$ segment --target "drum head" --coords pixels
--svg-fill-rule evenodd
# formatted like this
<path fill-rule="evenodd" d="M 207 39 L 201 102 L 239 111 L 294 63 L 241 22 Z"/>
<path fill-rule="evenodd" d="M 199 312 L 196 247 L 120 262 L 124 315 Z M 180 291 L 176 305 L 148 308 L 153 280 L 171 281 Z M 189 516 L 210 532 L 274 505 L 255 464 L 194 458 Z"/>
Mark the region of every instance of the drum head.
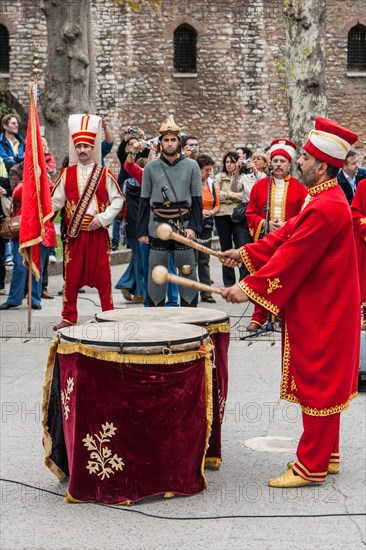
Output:
<path fill-rule="evenodd" d="M 211 324 L 227 322 L 229 318 L 225 312 L 219 310 L 202 308 L 185 308 L 165 307 L 163 308 L 141 308 L 137 310 L 133 309 L 127 309 L 122 311 L 116 310 L 105 311 L 96 314 L 95 319 L 100 322 L 104 321 L 127 322 L 146 322 L 153 323 L 162 321 L 169 322 L 186 323 L 201 326 L 207 326 Z"/>
<path fill-rule="evenodd" d="M 133 321 L 132 319 L 124 322 L 107 322 L 101 323 L 93 322 L 67 327 L 60 331 L 60 338 L 62 342 L 77 342 L 95 347 L 123 353 L 150 354 L 176 352 L 198 349 L 208 338 L 208 332 L 202 327 L 193 325 L 174 323 Z"/>

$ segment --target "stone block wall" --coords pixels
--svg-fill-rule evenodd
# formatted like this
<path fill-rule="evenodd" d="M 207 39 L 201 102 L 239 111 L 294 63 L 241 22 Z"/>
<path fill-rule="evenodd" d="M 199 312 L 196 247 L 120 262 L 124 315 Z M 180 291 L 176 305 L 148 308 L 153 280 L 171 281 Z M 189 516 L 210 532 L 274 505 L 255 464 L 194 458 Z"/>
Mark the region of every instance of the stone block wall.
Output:
<path fill-rule="evenodd" d="M 224 153 L 240 145 L 262 148 L 268 145 L 273 138 L 288 135 L 288 126 L 285 69 L 285 22 L 282 16 L 282 0 L 195 0 L 163 0 L 161 11 L 157 12 L 147 3 L 136 12 L 112 0 L 91 0 L 92 8 L 91 19 L 96 60 L 97 111 L 107 116 L 117 143 L 107 163 L 117 172 L 119 168 L 116 152 L 121 136 L 128 125 L 141 126 L 149 136 L 155 136 L 167 113 L 173 113 L 177 123 L 187 132 L 199 138 L 202 150 L 212 155 L 219 163 Z M 366 152 L 365 120 L 366 116 L 366 77 L 347 77 L 347 37 L 349 29 L 358 21 L 366 25 L 366 9 L 363 0 L 327 0 L 327 58 L 328 116 L 360 132 L 357 149 Z M 45 20 L 40 10 L 40 0 L 2 0 L 0 8 L 0 23 L 7 26 L 10 34 L 11 58 L 9 89 L 27 109 L 28 103 L 28 83 L 32 76 L 33 53 L 37 48 L 41 63 L 40 90 L 43 85 L 47 51 Z M 197 31 L 197 76 L 186 78 L 174 76 L 173 59 L 173 32 L 182 23 L 189 23 Z"/>

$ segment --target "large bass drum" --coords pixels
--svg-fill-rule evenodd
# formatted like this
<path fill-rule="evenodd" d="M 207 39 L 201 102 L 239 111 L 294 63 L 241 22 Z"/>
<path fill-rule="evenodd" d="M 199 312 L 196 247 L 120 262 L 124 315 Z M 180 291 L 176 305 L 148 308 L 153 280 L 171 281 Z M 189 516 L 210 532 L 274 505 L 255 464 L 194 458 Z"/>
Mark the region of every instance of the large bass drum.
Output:
<path fill-rule="evenodd" d="M 131 322 L 127 323 L 88 323 L 63 329 L 51 348 L 45 376 L 43 412 L 45 463 L 59 479 L 70 476 L 67 497 L 68 502 L 92 501 L 113 504 L 128 503 L 157 494 L 168 496 L 175 494 L 194 495 L 205 489 L 204 463 L 212 422 L 212 345 L 204 327 L 158 322 L 154 323 Z"/>

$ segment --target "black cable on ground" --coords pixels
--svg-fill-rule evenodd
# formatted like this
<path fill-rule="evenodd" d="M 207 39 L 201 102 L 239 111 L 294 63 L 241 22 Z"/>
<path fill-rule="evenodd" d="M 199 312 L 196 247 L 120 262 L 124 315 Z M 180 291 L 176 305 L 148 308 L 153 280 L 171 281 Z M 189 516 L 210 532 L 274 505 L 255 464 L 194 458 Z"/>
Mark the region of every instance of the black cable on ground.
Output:
<path fill-rule="evenodd" d="M 286 519 L 301 518 L 317 518 L 366 516 L 366 513 L 340 513 L 318 514 L 277 515 L 233 515 L 211 516 L 196 516 L 188 517 L 164 516 L 141 511 L 124 506 L 103 504 L 97 502 L 87 501 L 84 503 L 109 508 L 115 510 L 133 513 L 156 519 L 161 519 L 179 521 L 194 521 L 226 519 L 275 519 L 282 518 Z M 64 498 L 65 495 L 49 490 L 38 487 L 19 481 L 2 478 L 0 478 L 0 481 L 15 484 Z"/>

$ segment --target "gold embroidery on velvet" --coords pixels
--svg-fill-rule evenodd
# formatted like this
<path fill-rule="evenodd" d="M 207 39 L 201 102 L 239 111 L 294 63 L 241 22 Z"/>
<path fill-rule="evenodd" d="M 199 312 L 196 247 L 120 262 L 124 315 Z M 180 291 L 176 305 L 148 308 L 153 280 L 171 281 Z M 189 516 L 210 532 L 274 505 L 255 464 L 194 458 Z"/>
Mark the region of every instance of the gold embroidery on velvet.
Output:
<path fill-rule="evenodd" d="M 291 386 L 291 390 L 294 391 L 298 391 L 298 389 L 295 382 L 293 375 L 292 377 Z"/>
<path fill-rule="evenodd" d="M 250 228 L 249 227 L 249 231 L 252 238 L 253 238 L 254 234 L 254 229 Z"/>
<path fill-rule="evenodd" d="M 111 449 L 106 445 L 115 434 L 117 428 L 111 423 L 106 422 L 106 424 L 102 424 L 102 430 L 97 434 L 92 435 L 88 434 L 86 436 L 82 441 L 90 453 L 90 459 L 86 467 L 89 471 L 89 474 L 96 474 L 103 480 L 107 477 L 108 478 L 118 470 L 123 470 L 124 463 L 122 459 L 115 454 L 112 455 Z"/>
<path fill-rule="evenodd" d="M 276 290 L 283 287 L 282 286 L 280 283 L 280 278 L 277 277 L 277 278 L 272 279 L 272 280 L 268 278 L 267 280 L 269 284 L 268 286 L 267 293 L 267 294 L 271 294 L 274 290 Z"/>
<path fill-rule="evenodd" d="M 64 262 L 65 266 L 69 263 L 71 259 L 70 254 L 70 252 L 68 244 L 66 242 L 64 257 Z"/>
<path fill-rule="evenodd" d="M 358 395 L 357 391 L 350 395 L 349 399 L 344 403 L 336 405 L 335 406 L 323 409 L 317 409 L 312 407 L 302 406 L 302 411 L 306 414 L 312 416 L 321 416 L 321 417 L 330 415 L 337 414 L 349 408 L 350 402 Z"/>
<path fill-rule="evenodd" d="M 239 249 L 240 256 L 245 266 L 248 270 L 250 274 L 254 274 L 256 271 L 254 267 L 251 262 L 251 260 L 244 246 Z"/>
<path fill-rule="evenodd" d="M 66 215 L 67 219 L 71 220 L 75 211 L 76 207 L 76 202 L 73 200 L 67 200 L 65 204 Z"/>
<path fill-rule="evenodd" d="M 331 179 L 321 183 L 315 186 L 308 189 L 308 192 L 311 197 L 313 197 L 322 192 L 327 190 L 338 186 L 338 182 L 336 178 L 335 179 Z"/>
<path fill-rule="evenodd" d="M 65 389 L 61 390 L 61 400 L 64 410 L 63 412 L 65 420 L 68 420 L 70 410 L 69 406 L 70 396 L 74 388 L 74 381 L 72 377 L 69 377 L 67 380 Z"/>
<path fill-rule="evenodd" d="M 247 296 L 260 305 L 272 313 L 277 316 L 280 312 L 280 308 L 268 300 L 259 295 L 248 286 L 248 284 L 243 281 L 239 281 L 238 285 Z"/>
<path fill-rule="evenodd" d="M 366 225 L 366 218 L 361 218 L 360 221 L 360 225 Z"/>
<path fill-rule="evenodd" d="M 291 352 L 287 326 L 285 323 L 285 330 L 283 350 L 282 370 L 281 383 L 281 390 L 280 394 L 281 398 L 292 402 L 299 403 L 296 395 L 288 393 L 289 381 L 289 372 Z M 291 390 L 295 391 L 296 391 L 292 387 Z"/>
<path fill-rule="evenodd" d="M 270 204 L 270 208 L 269 219 L 272 220 L 273 220 L 274 216 L 275 202 L 275 193 L 276 187 L 274 182 L 274 178 L 272 176 L 271 183 L 271 189 Z"/>

